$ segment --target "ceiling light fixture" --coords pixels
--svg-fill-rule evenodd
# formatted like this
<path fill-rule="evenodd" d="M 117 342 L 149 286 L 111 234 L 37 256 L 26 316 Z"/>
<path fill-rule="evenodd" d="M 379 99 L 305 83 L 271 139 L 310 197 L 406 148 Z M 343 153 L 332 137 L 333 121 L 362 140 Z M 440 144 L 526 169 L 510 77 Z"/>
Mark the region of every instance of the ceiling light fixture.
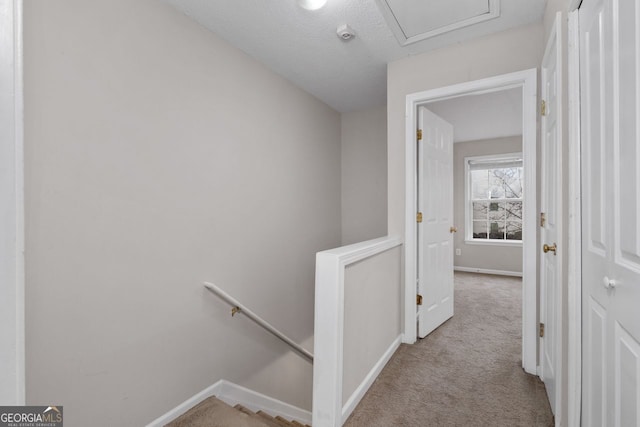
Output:
<path fill-rule="evenodd" d="M 319 9 L 324 6 L 327 2 L 327 0 L 297 0 L 298 5 L 305 9 L 310 10 L 315 10 Z"/>

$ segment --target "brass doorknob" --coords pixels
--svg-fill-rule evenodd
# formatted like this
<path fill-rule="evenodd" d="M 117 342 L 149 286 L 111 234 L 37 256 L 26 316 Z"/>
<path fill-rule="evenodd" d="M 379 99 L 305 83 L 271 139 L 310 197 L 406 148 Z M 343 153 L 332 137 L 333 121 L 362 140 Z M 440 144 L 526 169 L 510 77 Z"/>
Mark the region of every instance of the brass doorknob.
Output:
<path fill-rule="evenodd" d="M 550 251 L 554 253 L 555 256 L 556 254 L 557 247 L 555 242 L 553 245 L 544 244 L 543 247 L 543 252 L 546 253 L 550 252 Z"/>
<path fill-rule="evenodd" d="M 450 233 L 455 233 L 457 232 L 457 228 L 452 226 L 451 228 L 450 226 Z"/>

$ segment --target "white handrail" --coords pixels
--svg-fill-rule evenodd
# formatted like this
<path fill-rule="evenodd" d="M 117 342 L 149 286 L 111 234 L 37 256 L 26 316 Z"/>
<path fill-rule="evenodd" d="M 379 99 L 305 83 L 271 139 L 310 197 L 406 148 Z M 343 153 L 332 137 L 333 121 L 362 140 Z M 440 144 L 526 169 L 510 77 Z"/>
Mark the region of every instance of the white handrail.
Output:
<path fill-rule="evenodd" d="M 204 287 L 222 299 L 233 307 L 232 313 L 242 313 L 257 324 L 290 346 L 299 354 L 305 358 L 310 362 L 313 363 L 313 354 L 295 342 L 259 316 L 242 304 L 237 300 L 215 285 L 205 281 Z"/>

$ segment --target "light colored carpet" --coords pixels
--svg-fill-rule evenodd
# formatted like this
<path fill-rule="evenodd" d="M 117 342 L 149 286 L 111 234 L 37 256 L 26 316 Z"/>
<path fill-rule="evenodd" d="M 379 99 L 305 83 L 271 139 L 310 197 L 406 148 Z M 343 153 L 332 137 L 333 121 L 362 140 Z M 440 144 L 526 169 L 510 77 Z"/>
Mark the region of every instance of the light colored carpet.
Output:
<path fill-rule="evenodd" d="M 521 279 L 517 278 L 456 272 L 455 276 L 454 317 L 424 339 L 413 345 L 402 345 L 385 368 L 346 423 L 346 427 L 434 426 L 553 426 L 553 418 L 543 385 L 539 378 L 525 373 L 521 367 Z"/>
<path fill-rule="evenodd" d="M 204 400 L 163 427 L 308 427 L 296 421 L 290 421 L 278 416 L 273 417 L 267 414 L 262 411 L 254 412 L 239 404 L 232 407 L 214 396 Z"/>
<path fill-rule="evenodd" d="M 165 427 L 266 427 L 270 425 L 263 421 L 233 408 L 214 397 L 210 397 L 195 406 L 175 420 L 167 424 Z"/>

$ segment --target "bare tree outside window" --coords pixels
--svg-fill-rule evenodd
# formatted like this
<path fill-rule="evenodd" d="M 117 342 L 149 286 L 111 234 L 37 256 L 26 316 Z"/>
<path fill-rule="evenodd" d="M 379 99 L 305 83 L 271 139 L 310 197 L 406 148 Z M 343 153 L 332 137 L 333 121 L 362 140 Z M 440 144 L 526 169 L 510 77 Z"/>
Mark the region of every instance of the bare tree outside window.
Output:
<path fill-rule="evenodd" d="M 470 182 L 471 186 L 470 197 L 472 216 L 472 235 L 474 239 L 522 241 L 522 220 L 523 170 L 522 166 L 512 166 L 508 167 L 470 170 Z"/>

